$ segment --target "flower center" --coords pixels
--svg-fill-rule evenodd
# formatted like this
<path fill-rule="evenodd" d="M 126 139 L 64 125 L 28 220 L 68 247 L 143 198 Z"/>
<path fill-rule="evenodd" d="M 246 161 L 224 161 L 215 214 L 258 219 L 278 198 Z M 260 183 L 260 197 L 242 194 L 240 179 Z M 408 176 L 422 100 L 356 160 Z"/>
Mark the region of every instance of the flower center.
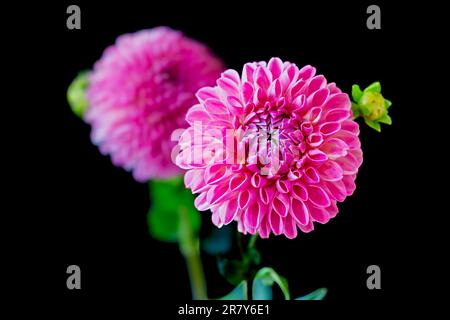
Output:
<path fill-rule="evenodd" d="M 306 144 L 305 139 L 313 130 L 312 124 L 308 121 L 303 121 L 293 118 L 288 113 L 286 108 L 278 108 L 266 105 L 262 108 L 255 110 L 255 116 L 249 124 L 248 122 L 247 133 L 249 138 L 248 142 L 249 160 L 256 161 L 257 166 L 262 175 L 266 175 L 270 177 L 277 177 L 286 175 L 290 172 L 295 171 L 302 167 L 304 155 L 306 151 Z"/>

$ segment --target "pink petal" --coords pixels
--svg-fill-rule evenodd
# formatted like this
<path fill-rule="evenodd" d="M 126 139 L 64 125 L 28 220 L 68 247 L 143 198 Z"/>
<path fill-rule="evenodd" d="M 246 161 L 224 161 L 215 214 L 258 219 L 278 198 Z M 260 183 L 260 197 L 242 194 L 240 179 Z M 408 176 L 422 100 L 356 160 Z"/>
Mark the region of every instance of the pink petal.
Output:
<path fill-rule="evenodd" d="M 358 136 L 360 131 L 359 132 L 359 127 L 358 123 L 349 119 L 341 123 L 341 129 L 344 130 L 348 131 L 355 135 L 356 136 Z"/>
<path fill-rule="evenodd" d="M 248 183 L 249 178 L 247 174 L 241 174 L 237 175 L 234 175 L 229 181 L 229 190 L 230 192 L 241 191 L 245 188 Z"/>
<path fill-rule="evenodd" d="M 240 85 L 240 77 L 237 71 L 236 71 L 232 69 L 228 69 L 222 73 L 222 76 L 234 82 L 234 84 L 239 85 Z"/>
<path fill-rule="evenodd" d="M 301 92 L 305 85 L 306 81 L 304 80 L 299 80 L 291 87 L 290 92 L 291 96 L 293 99 L 300 95 Z"/>
<path fill-rule="evenodd" d="M 337 162 L 333 161 L 328 161 L 324 163 L 317 169 L 322 180 L 329 181 L 334 181 L 341 180 L 344 172 L 342 168 Z M 342 158 L 335 160 L 337 161 L 341 159 L 343 159 Z"/>
<path fill-rule="evenodd" d="M 244 190 L 238 195 L 238 204 L 239 208 L 244 209 L 246 208 L 254 201 L 255 197 L 255 192 L 248 189 Z"/>
<path fill-rule="evenodd" d="M 237 215 L 239 211 L 239 209 L 238 204 L 236 199 L 230 199 L 228 202 L 226 209 L 225 214 L 221 220 L 223 221 L 224 225 L 228 225 L 230 222 L 234 220 Z"/>
<path fill-rule="evenodd" d="M 281 193 L 288 193 L 290 189 L 290 182 L 287 180 L 277 180 L 276 183 L 276 189 Z"/>
<path fill-rule="evenodd" d="M 281 93 L 282 90 L 280 81 L 277 79 L 273 82 L 272 82 L 268 90 L 268 96 L 272 98 L 278 97 L 282 94 Z"/>
<path fill-rule="evenodd" d="M 266 68 L 260 67 L 258 67 L 256 71 L 256 82 L 260 88 L 264 90 L 265 91 L 268 89 L 271 82 L 271 76 L 267 73 Z"/>
<path fill-rule="evenodd" d="M 315 221 L 316 221 L 323 224 L 328 222 L 330 219 L 330 217 L 327 210 L 323 208 L 319 208 L 312 206 L 311 205 L 308 209 L 312 219 Z"/>
<path fill-rule="evenodd" d="M 286 217 L 288 213 L 289 209 L 289 198 L 285 195 L 287 194 L 278 194 L 273 200 L 272 205 L 273 209 L 282 217 Z"/>
<path fill-rule="evenodd" d="M 328 190 L 328 194 L 331 198 L 340 202 L 344 201 L 347 195 L 346 193 L 346 189 L 344 183 L 341 181 L 336 181 L 334 182 L 325 182 L 325 185 Z"/>
<path fill-rule="evenodd" d="M 355 179 L 356 178 L 352 175 L 345 175 L 342 180 L 346 189 L 347 196 L 348 195 L 352 195 L 356 188 Z"/>
<path fill-rule="evenodd" d="M 328 155 L 323 152 L 319 150 L 315 149 L 308 151 L 307 156 L 308 159 L 314 164 L 320 164 L 328 160 Z"/>
<path fill-rule="evenodd" d="M 309 80 L 309 81 L 306 94 L 309 96 L 310 95 L 322 88 L 326 87 L 326 80 L 324 76 L 322 75 L 317 75 Z"/>
<path fill-rule="evenodd" d="M 248 82 L 253 82 L 254 80 L 254 72 L 256 68 L 256 64 L 252 63 L 246 63 L 243 68 L 242 76 L 243 82 L 250 81 Z"/>
<path fill-rule="evenodd" d="M 329 95 L 329 91 L 326 87 L 317 91 L 312 95 L 309 97 L 308 98 L 309 104 L 311 107 L 318 106 L 322 106 L 322 105 L 327 99 Z"/>
<path fill-rule="evenodd" d="M 339 210 L 338 209 L 336 203 L 337 202 L 332 202 L 329 208 L 327 208 L 327 210 L 330 216 L 330 218 L 334 218 L 337 214 Z"/>
<path fill-rule="evenodd" d="M 228 187 L 228 184 L 224 183 L 225 184 L 220 184 L 213 186 L 208 190 L 207 195 L 207 201 L 213 205 L 218 203 L 222 200 L 229 195 L 227 191 Z"/>
<path fill-rule="evenodd" d="M 237 84 L 231 80 L 227 78 L 221 78 L 217 80 L 217 84 L 224 92 L 226 94 L 230 96 L 239 96 L 239 90 Z"/>
<path fill-rule="evenodd" d="M 264 187 L 259 189 L 259 193 L 261 201 L 265 204 L 268 205 L 272 199 L 275 193 L 275 191 L 273 187 Z"/>
<path fill-rule="evenodd" d="M 272 74 L 272 78 L 275 79 L 279 77 L 283 69 L 283 62 L 278 58 L 271 58 L 268 64 L 268 68 Z"/>
<path fill-rule="evenodd" d="M 277 214 L 274 210 L 271 210 L 269 214 L 269 224 L 271 229 L 275 235 L 279 235 L 282 233 L 283 229 L 283 221 L 282 217 Z"/>
<path fill-rule="evenodd" d="M 351 149 L 360 149 L 361 147 L 361 143 L 358 137 L 351 133 L 350 132 L 341 130 L 333 136 L 336 138 L 338 138 L 346 143 L 350 148 Z"/>
<path fill-rule="evenodd" d="M 307 80 L 314 76 L 316 72 L 316 69 L 313 67 L 309 65 L 305 66 L 301 69 L 300 69 L 298 77 L 300 79 Z"/>
<path fill-rule="evenodd" d="M 204 171 L 204 176 L 206 183 L 211 184 L 209 185 L 215 184 L 219 182 L 228 176 L 229 172 L 227 169 L 227 167 L 222 164 L 218 164 L 210 166 Z"/>
<path fill-rule="evenodd" d="M 306 201 L 308 198 L 308 193 L 306 188 L 301 184 L 293 184 L 292 186 L 292 190 L 291 195 L 295 198 L 302 201 Z"/>
<path fill-rule="evenodd" d="M 212 98 L 217 99 L 218 97 L 214 87 L 203 87 L 197 91 L 196 96 L 201 103 L 207 99 Z"/>
<path fill-rule="evenodd" d="M 295 198 L 291 198 L 290 212 L 292 216 L 298 224 L 305 225 L 309 222 L 309 213 L 307 208 L 303 201 L 298 200 Z"/>
<path fill-rule="evenodd" d="M 353 155 L 350 151 L 345 157 L 341 157 L 335 160 L 336 164 L 338 164 L 342 170 L 344 175 L 345 174 L 347 175 L 352 174 L 356 174 L 358 170 L 359 164 L 357 159 Z"/>
<path fill-rule="evenodd" d="M 195 207 L 200 211 L 205 211 L 209 209 L 210 207 L 210 205 L 206 198 L 207 193 L 205 191 L 197 196 L 194 202 Z"/>
<path fill-rule="evenodd" d="M 328 207 L 330 204 L 330 200 L 327 193 L 320 187 L 318 186 L 313 185 L 309 185 L 307 188 L 308 191 L 309 201 L 318 207 Z"/>
<path fill-rule="evenodd" d="M 241 115 L 244 111 L 244 108 L 242 102 L 237 98 L 233 96 L 228 96 L 227 99 L 227 101 L 230 106 L 230 110 L 232 114 L 237 116 Z"/>
<path fill-rule="evenodd" d="M 313 167 L 309 167 L 305 169 L 304 174 L 302 177 L 304 181 L 310 184 L 313 183 L 317 183 L 320 181 L 320 177 L 317 170 Z"/>
<path fill-rule="evenodd" d="M 314 225 L 311 219 L 308 223 L 309 224 L 303 225 L 299 225 L 300 230 L 305 233 L 308 233 L 312 231 L 313 229 L 314 231 Z"/>
<path fill-rule="evenodd" d="M 270 233 L 270 227 L 267 214 L 262 219 L 260 224 L 259 233 L 260 237 L 264 239 L 269 237 Z"/>
<path fill-rule="evenodd" d="M 244 223 L 248 228 L 252 229 L 256 229 L 259 225 L 261 217 L 261 209 L 258 201 L 255 201 L 252 205 L 248 207 L 244 214 Z"/>
<path fill-rule="evenodd" d="M 347 151 L 349 147 L 345 142 L 340 139 L 335 138 L 331 138 L 326 141 L 320 148 L 320 150 L 327 154 L 327 155 L 330 159 L 334 159 L 345 156 L 347 155 Z"/>
<path fill-rule="evenodd" d="M 324 109 L 328 110 L 333 109 L 345 109 L 350 110 L 351 108 L 351 102 L 348 95 L 345 93 L 339 93 L 333 95 L 329 97 L 328 101 L 324 104 Z"/>
<path fill-rule="evenodd" d="M 263 178 L 259 172 L 256 172 L 252 175 L 251 180 L 251 185 L 256 188 L 259 188 L 265 185 L 266 184 L 266 180 L 264 177 Z"/>
<path fill-rule="evenodd" d="M 322 108 L 320 107 L 313 107 L 308 113 L 305 117 L 305 119 L 309 120 L 311 123 L 315 123 L 319 121 L 321 116 L 322 110 Z"/>
<path fill-rule="evenodd" d="M 245 102 L 246 103 L 252 101 L 254 92 L 254 88 L 252 84 L 249 82 L 245 82 L 242 87 L 242 95 Z"/>
<path fill-rule="evenodd" d="M 295 221 L 289 216 L 287 216 L 284 220 L 284 226 L 283 224 L 284 230 L 284 232 L 283 232 L 287 238 L 292 239 L 296 237 L 297 235 L 297 227 Z"/>
<path fill-rule="evenodd" d="M 326 123 L 322 123 L 319 127 L 319 131 L 322 135 L 327 136 L 333 135 L 341 129 L 341 125 L 337 122 L 324 122 Z"/>
<path fill-rule="evenodd" d="M 199 121 L 207 123 L 211 120 L 211 118 L 208 114 L 203 106 L 199 104 L 194 106 L 189 109 L 186 115 L 186 120 L 189 124 L 193 125 L 195 121 Z"/>
<path fill-rule="evenodd" d="M 211 115 L 225 115 L 229 114 L 228 108 L 219 100 L 217 99 L 210 98 L 206 100 L 205 100 L 204 104 L 206 112 Z"/>
<path fill-rule="evenodd" d="M 194 170 L 189 170 L 185 173 L 184 180 L 184 181 L 186 188 L 193 189 L 198 189 L 202 187 L 206 184 L 204 180 L 203 175 L 204 170 L 202 169 L 192 169 Z"/>
<path fill-rule="evenodd" d="M 323 137 L 321 133 L 313 133 L 309 135 L 307 139 L 309 145 L 314 148 L 320 146 L 323 142 Z"/>
<path fill-rule="evenodd" d="M 347 119 L 352 115 L 350 110 L 346 109 L 335 109 L 328 112 L 327 112 L 325 117 L 325 121 L 332 122 L 341 122 Z"/>

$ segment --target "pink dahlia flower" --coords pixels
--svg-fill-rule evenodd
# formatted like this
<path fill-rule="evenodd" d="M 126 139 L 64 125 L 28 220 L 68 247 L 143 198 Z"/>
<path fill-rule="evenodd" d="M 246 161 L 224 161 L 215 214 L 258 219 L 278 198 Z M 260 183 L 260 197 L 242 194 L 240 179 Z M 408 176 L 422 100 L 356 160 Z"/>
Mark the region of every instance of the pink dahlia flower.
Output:
<path fill-rule="evenodd" d="M 179 153 L 176 160 L 180 167 L 188 170 L 185 175 L 185 185 L 198 195 L 194 204 L 200 210 L 212 210 L 212 222 L 219 227 L 237 219 L 239 232 L 261 235 L 265 239 L 272 232 L 276 235 L 284 234 L 288 238 L 297 237 L 297 228 L 304 232 L 310 232 L 314 227 L 313 222 L 326 223 L 338 213 L 337 204 L 355 191 L 355 178 L 362 161 L 358 124 L 352 120 L 351 103 L 347 94 L 341 92 L 334 83 L 328 83 L 323 75 L 315 75 L 316 69 L 308 65 L 300 69 L 294 64 L 273 57 L 269 62 L 249 63 L 245 65 L 241 76 L 234 70 L 226 70 L 217 81 L 217 86 L 201 88 L 197 93 L 198 103 L 189 110 L 186 119 L 191 126 L 184 131 L 179 141 Z"/>
<path fill-rule="evenodd" d="M 195 93 L 201 87 L 212 84 L 224 69 L 221 61 L 204 45 L 192 39 L 185 37 L 182 33 L 166 27 L 159 27 L 154 29 L 140 31 L 136 33 L 120 36 L 114 45 L 105 50 L 101 59 L 95 64 L 94 69 L 89 78 L 89 86 L 87 93 L 90 106 L 85 115 L 86 121 L 92 124 L 92 139 L 94 144 L 98 145 L 103 154 L 110 154 L 114 164 L 132 171 L 136 180 L 145 181 L 151 178 L 167 178 L 182 171 L 171 162 L 171 151 L 176 142 L 171 141 L 171 134 L 175 128 L 186 128 L 185 116 L 188 109 L 196 102 Z"/>

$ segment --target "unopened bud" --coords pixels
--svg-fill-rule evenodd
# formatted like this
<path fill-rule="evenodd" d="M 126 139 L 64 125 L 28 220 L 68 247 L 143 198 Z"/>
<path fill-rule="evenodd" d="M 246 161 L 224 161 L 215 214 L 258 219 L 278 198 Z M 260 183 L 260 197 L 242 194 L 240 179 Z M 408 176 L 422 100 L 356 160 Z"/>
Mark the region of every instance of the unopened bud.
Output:
<path fill-rule="evenodd" d="M 381 93 L 381 86 L 379 82 L 374 82 L 362 91 L 358 85 L 353 85 L 352 90 L 352 97 L 354 101 L 352 104 L 353 115 L 355 119 L 361 116 L 365 121 L 366 124 L 377 131 L 381 131 L 380 123 L 391 125 L 392 121 L 388 114 L 388 109 L 391 105 L 391 102 L 383 97 Z"/>
<path fill-rule="evenodd" d="M 67 92 L 67 96 L 68 102 L 73 112 L 78 116 L 82 118 L 87 109 L 88 109 L 89 105 L 88 101 L 86 97 L 86 90 L 88 86 L 88 71 L 81 71 L 77 76 L 72 82 L 69 87 Z"/>

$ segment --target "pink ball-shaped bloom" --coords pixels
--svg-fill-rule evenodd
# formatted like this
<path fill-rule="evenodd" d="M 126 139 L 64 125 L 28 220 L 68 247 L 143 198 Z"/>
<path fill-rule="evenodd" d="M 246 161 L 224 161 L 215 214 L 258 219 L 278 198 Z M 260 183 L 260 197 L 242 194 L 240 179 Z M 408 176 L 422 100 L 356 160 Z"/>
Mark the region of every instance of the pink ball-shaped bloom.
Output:
<path fill-rule="evenodd" d="M 93 72 L 89 75 L 89 87 L 87 91 L 87 97 L 90 105 L 85 115 L 85 120 L 92 125 L 92 140 L 99 148 L 102 153 L 111 155 L 113 164 L 134 172 L 133 175 L 137 181 L 146 181 L 151 178 L 167 178 L 182 172 L 171 160 L 171 152 L 176 142 L 171 140 L 171 135 L 175 128 L 186 128 L 185 116 L 188 109 L 196 102 L 195 93 L 201 87 L 213 84 L 224 68 L 222 62 L 203 44 L 184 36 L 181 32 L 165 27 L 159 27 L 153 29 L 140 31 L 136 33 L 123 35 L 118 38 L 115 44 L 105 50 L 101 59 L 95 64 Z"/>
<path fill-rule="evenodd" d="M 226 70 L 217 81 L 217 86 L 201 88 L 197 93 L 198 103 L 189 110 L 186 119 L 191 126 L 182 133 L 179 142 L 179 153 L 176 160 L 180 167 L 188 170 L 185 175 L 185 186 L 198 194 L 195 203 L 199 210 L 211 210 L 213 223 L 219 227 L 237 219 L 239 232 L 253 234 L 257 233 L 265 239 L 272 231 L 276 235 L 284 234 L 288 238 L 297 237 L 297 227 L 304 232 L 310 232 L 314 227 L 313 222 L 325 223 L 337 215 L 338 209 L 336 203 L 342 201 L 354 192 L 356 175 L 362 159 L 358 124 L 352 120 L 351 103 L 347 94 L 341 92 L 334 83 L 328 83 L 323 75 L 315 75 L 316 69 L 308 65 L 300 69 L 294 64 L 282 61 L 278 58 L 272 58 L 269 62 L 249 63 L 245 65 L 241 76 L 234 70 Z"/>

